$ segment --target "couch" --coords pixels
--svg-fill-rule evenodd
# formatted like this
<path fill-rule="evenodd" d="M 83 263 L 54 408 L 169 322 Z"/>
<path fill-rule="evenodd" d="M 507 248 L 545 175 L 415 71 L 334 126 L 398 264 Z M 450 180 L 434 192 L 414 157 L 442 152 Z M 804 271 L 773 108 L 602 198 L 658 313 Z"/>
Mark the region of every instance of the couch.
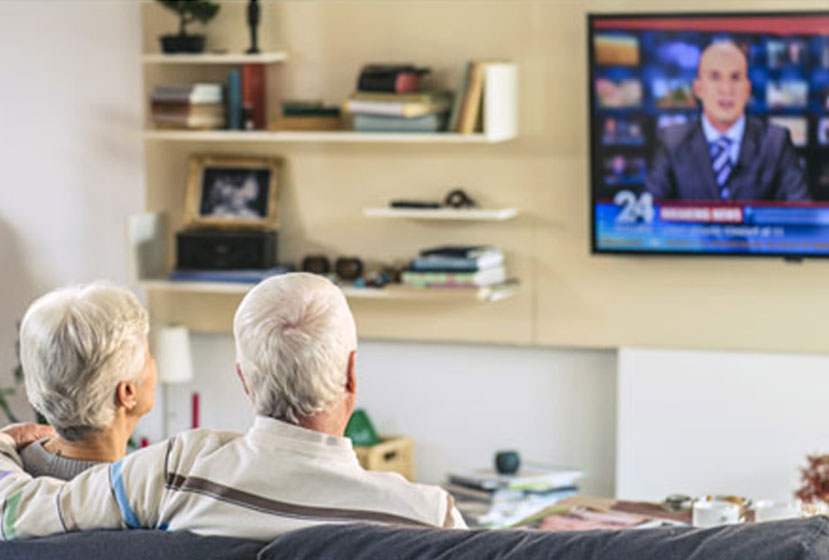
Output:
<path fill-rule="evenodd" d="M 84 532 L 31 540 L 0 543 L 0 557 L 4 560 L 88 560 L 109 559 L 136 560 L 168 558 L 180 560 L 207 560 L 346 559 L 353 560 L 376 559 L 453 559 L 470 560 L 499 559 L 602 560 L 712 560 L 735 559 L 758 560 L 829 560 L 829 517 L 813 517 L 806 519 L 699 529 L 677 527 L 622 531 L 546 532 L 523 530 L 459 530 L 417 529 L 365 524 L 323 525 L 300 530 L 281 536 L 269 543 L 224 537 L 204 537 L 185 532 L 166 532 L 145 530 Z"/>

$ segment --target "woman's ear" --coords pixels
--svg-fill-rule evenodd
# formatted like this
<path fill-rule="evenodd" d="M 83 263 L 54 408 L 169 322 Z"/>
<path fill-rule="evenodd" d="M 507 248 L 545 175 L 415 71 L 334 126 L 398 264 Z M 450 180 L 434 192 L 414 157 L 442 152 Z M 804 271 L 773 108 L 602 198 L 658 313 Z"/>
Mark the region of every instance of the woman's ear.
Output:
<path fill-rule="evenodd" d="M 120 381 L 116 387 L 115 402 L 116 406 L 120 406 L 129 411 L 135 408 L 137 404 L 137 387 L 135 383 L 131 381 Z"/>
<path fill-rule="evenodd" d="M 235 370 L 238 377 L 243 387 L 245 393 L 249 398 L 250 394 L 250 393 L 244 378 L 241 371 L 240 365 L 237 362 L 235 365 Z"/>

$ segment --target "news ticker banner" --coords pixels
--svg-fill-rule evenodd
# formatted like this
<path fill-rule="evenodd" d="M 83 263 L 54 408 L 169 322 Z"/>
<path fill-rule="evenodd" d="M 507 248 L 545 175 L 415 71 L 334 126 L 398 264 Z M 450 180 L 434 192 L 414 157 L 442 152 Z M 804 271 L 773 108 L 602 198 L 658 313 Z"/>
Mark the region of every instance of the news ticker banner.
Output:
<path fill-rule="evenodd" d="M 617 195 L 613 201 L 598 201 L 595 205 L 595 246 L 597 250 L 624 252 L 728 253 L 763 254 L 829 255 L 829 204 L 817 203 L 780 203 L 758 202 L 730 203 L 683 201 L 654 201 L 648 193 L 637 196 L 626 191 Z"/>

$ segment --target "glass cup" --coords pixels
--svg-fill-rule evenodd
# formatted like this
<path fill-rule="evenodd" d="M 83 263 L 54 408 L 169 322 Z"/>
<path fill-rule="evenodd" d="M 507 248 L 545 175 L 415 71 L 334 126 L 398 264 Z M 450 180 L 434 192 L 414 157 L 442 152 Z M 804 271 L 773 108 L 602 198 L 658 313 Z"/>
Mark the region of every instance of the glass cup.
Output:
<path fill-rule="evenodd" d="M 760 522 L 796 518 L 801 517 L 801 503 L 797 500 L 792 500 L 788 501 L 784 500 L 777 501 L 773 500 L 760 500 L 754 505 L 755 517 L 755 522 Z"/>

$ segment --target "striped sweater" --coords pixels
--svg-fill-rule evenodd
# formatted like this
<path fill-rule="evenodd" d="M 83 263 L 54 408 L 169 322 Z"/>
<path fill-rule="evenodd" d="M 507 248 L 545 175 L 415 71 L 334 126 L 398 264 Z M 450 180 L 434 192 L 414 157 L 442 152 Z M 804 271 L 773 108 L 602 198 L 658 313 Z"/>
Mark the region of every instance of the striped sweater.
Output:
<path fill-rule="evenodd" d="M 33 479 L 22 470 L 11 437 L 0 433 L 0 536 L 6 540 L 93 529 L 154 528 L 161 530 L 187 530 L 206 535 L 223 535 L 268 540 L 286 532 L 316 524 L 361 521 L 419 526 L 466 527 L 447 493 L 440 488 L 410 483 L 398 474 L 368 472 L 361 468 L 348 439 L 331 436 L 259 416 L 246 434 L 199 429 L 185 432 L 165 442 L 138 451 L 112 464 L 95 466 L 67 482 L 47 477 Z"/>

